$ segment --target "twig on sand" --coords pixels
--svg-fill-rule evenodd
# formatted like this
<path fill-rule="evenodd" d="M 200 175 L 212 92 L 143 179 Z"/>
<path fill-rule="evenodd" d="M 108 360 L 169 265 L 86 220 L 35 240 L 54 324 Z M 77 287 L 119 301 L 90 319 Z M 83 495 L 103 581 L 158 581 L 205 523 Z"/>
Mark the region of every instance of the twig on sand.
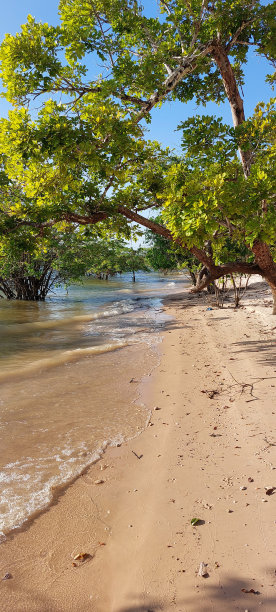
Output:
<path fill-rule="evenodd" d="M 275 447 L 276 446 L 276 442 L 270 442 L 267 438 L 266 436 L 263 440 L 264 440 L 265 443 L 266 441 L 267 446 L 263 449 L 261 450 L 265 451 L 269 448 L 271 447 Z"/>
<path fill-rule="evenodd" d="M 221 392 L 217 390 L 201 390 L 201 393 L 203 393 L 207 394 L 210 399 L 212 399 Z"/>
<path fill-rule="evenodd" d="M 139 455 L 134 451 L 132 449 L 132 453 L 139 459 L 141 459 L 143 456 L 143 454 Z"/>
<path fill-rule="evenodd" d="M 240 395 L 241 395 L 247 390 L 249 390 L 249 394 L 252 396 L 252 400 L 247 400 L 247 402 L 255 400 L 256 400 L 260 399 L 254 395 L 253 396 L 254 384 L 256 383 L 243 383 L 236 380 L 236 379 L 230 371 L 229 372 L 235 383 L 231 385 L 229 385 L 229 389 L 230 388 L 237 386 L 237 385 L 241 387 Z"/>

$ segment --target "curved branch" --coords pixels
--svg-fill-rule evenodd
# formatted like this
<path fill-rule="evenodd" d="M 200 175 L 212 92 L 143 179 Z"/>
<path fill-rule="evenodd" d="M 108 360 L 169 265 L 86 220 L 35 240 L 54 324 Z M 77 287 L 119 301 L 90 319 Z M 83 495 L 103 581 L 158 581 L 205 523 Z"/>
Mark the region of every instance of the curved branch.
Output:
<path fill-rule="evenodd" d="M 92 225 L 97 223 L 105 219 L 110 216 L 107 212 L 99 211 L 88 216 L 84 216 L 79 214 L 73 213 L 66 213 L 58 218 L 43 222 L 37 222 L 29 220 L 18 220 L 14 219 L 14 226 L 5 229 L 5 230 L 1 232 L 5 235 L 14 231 L 18 228 L 22 226 L 31 227 L 39 229 L 50 227 L 62 221 L 66 221 L 80 224 L 81 225 Z"/>
<path fill-rule="evenodd" d="M 80 224 L 81 225 L 95 224 L 105 219 L 109 216 L 111 216 L 106 212 L 101 211 L 103 212 L 92 213 L 92 214 L 88 216 L 84 216 L 79 214 L 72 213 L 68 213 L 64 214 L 60 220 L 64 220 Z"/>
<path fill-rule="evenodd" d="M 256 274 L 260 275 L 264 277 L 264 274 L 260 267 L 257 264 L 245 262 L 230 262 L 216 267 L 216 271 L 210 272 L 209 270 L 205 277 L 199 277 L 197 284 L 191 291 L 193 293 L 197 293 L 208 287 L 212 282 L 224 276 L 235 273 L 246 274 Z M 205 267 L 208 268 L 208 266 Z"/>
<path fill-rule="evenodd" d="M 173 236 L 169 230 L 160 224 L 150 219 L 144 217 L 138 213 L 131 210 L 124 206 L 119 206 L 117 210 L 121 214 L 130 220 L 146 227 L 151 230 L 155 233 L 161 235 L 169 240 L 173 240 Z"/>

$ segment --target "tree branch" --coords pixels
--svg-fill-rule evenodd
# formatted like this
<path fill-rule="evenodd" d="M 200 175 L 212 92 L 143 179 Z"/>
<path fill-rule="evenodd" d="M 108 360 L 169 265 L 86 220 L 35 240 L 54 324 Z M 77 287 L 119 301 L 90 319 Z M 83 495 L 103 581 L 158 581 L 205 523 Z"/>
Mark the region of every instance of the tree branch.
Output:
<path fill-rule="evenodd" d="M 181 44 L 181 50 L 183 54 L 185 52 L 185 48 L 181 35 L 180 29 L 176 26 L 176 29 L 179 36 L 180 46 Z M 169 7 L 166 1 L 165 0 L 161 0 L 161 4 L 164 5 L 165 8 L 169 16 L 170 14 L 171 16 L 172 12 Z"/>
<path fill-rule="evenodd" d="M 254 22 L 254 20 L 252 19 L 242 23 L 230 40 L 228 44 L 226 46 L 226 50 L 228 51 L 238 42 L 238 38 L 242 31 L 248 26 Z"/>
<path fill-rule="evenodd" d="M 144 217 L 138 213 L 131 210 L 124 206 L 119 206 L 117 210 L 121 214 L 130 220 L 139 224 L 151 230 L 155 233 L 161 235 L 169 240 L 173 240 L 173 236 L 169 230 L 160 224 L 152 220 L 148 219 Z"/>
<path fill-rule="evenodd" d="M 88 216 L 84 216 L 79 214 L 71 213 L 66 213 L 62 216 L 60 220 L 65 220 L 71 222 L 77 223 L 81 225 L 94 225 L 110 216 L 107 212 L 99 211 L 101 212 L 93 213 Z"/>
<path fill-rule="evenodd" d="M 256 274 L 264 276 L 264 274 L 260 267 L 257 264 L 244 262 L 231 262 L 216 267 L 216 271 L 212 272 L 211 273 L 208 269 L 208 273 L 202 278 L 199 277 L 197 284 L 191 291 L 193 293 L 197 293 L 208 287 L 212 282 L 224 276 L 232 274 L 236 272 L 243 274 Z"/>
<path fill-rule="evenodd" d="M 196 68 L 196 64 L 198 59 L 205 57 L 213 50 L 213 42 L 201 47 L 201 50 L 195 52 L 183 58 L 182 59 L 177 68 L 175 68 L 170 76 L 168 76 L 163 85 L 159 90 L 155 91 L 144 106 L 144 108 L 137 114 L 135 122 L 138 123 L 147 114 L 151 111 L 153 107 L 171 92 L 182 79 Z"/>
<path fill-rule="evenodd" d="M 193 47 L 197 39 L 200 28 L 203 18 L 204 11 L 206 7 L 207 1 L 208 0 L 202 0 L 202 3 L 199 18 L 195 25 L 195 30 L 191 43 L 191 47 Z"/>
<path fill-rule="evenodd" d="M 220 265 L 216 265 L 211 255 L 209 255 L 206 251 L 195 246 L 190 248 L 189 248 L 179 239 L 175 239 L 169 230 L 160 224 L 152 220 L 148 219 L 124 206 L 119 206 L 117 211 L 127 218 L 146 227 L 155 233 L 164 237 L 174 242 L 180 246 L 190 251 L 203 265 L 208 271 L 208 273 L 204 279 L 200 279 L 198 284 L 193 291 L 198 292 L 202 290 L 215 280 L 221 277 L 235 272 L 247 274 L 258 274 L 264 277 L 264 273 L 261 269 L 258 264 L 245 262 L 232 262 Z"/>
<path fill-rule="evenodd" d="M 147 27 L 143 26 L 143 29 L 146 36 L 152 48 L 154 53 L 157 53 L 158 49 L 158 45 L 153 39 Z M 165 62 L 163 63 L 169 75 L 171 75 L 173 71 Z"/>

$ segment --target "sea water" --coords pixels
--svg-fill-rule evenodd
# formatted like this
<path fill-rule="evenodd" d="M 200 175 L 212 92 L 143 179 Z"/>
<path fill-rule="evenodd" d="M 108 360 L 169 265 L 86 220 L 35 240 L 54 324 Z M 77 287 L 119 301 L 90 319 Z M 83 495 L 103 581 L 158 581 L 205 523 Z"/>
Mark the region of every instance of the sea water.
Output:
<path fill-rule="evenodd" d="M 50 504 L 57 492 L 100 457 L 108 445 L 116 445 L 139 434 L 147 424 L 150 407 L 143 405 L 139 397 L 139 385 L 144 376 L 149 374 L 158 361 L 157 347 L 166 318 L 162 310 L 162 297 L 181 291 L 188 285 L 184 275 L 163 276 L 155 273 L 138 273 L 136 283 L 132 283 L 130 274 L 104 281 L 88 279 L 82 285 L 72 287 L 67 291 L 61 287 L 43 303 L 0 301 L 0 492 L 0 533 L 3 537 L 12 530 L 19 527 Z"/>

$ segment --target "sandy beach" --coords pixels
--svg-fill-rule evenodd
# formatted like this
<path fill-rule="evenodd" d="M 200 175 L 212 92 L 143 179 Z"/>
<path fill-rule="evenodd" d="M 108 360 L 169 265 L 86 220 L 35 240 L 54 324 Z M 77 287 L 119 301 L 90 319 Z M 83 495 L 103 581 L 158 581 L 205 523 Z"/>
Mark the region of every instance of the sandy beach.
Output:
<path fill-rule="evenodd" d="M 159 347 L 160 355 L 159 364 L 150 375 L 135 383 L 141 399 L 152 409 L 151 419 L 147 428 L 141 435 L 121 446 L 109 449 L 103 457 L 61 494 L 52 506 L 20 531 L 16 532 L 1 544 L 1 576 L 0 606 L 2 612 L 72 612 L 77 610 L 99 612 L 203 612 L 276 610 L 276 566 L 275 559 L 276 529 L 276 445 L 275 430 L 276 408 L 276 371 L 274 354 L 276 318 L 272 316 L 270 293 L 264 288 L 258 300 L 252 283 L 241 309 L 237 310 L 227 304 L 224 309 L 210 308 L 205 301 L 188 293 L 167 300 L 165 308 L 171 318 Z M 204 576 L 198 576 L 200 563 L 204 563 Z M 191 524 L 192 518 L 199 519 L 196 525 Z"/>

